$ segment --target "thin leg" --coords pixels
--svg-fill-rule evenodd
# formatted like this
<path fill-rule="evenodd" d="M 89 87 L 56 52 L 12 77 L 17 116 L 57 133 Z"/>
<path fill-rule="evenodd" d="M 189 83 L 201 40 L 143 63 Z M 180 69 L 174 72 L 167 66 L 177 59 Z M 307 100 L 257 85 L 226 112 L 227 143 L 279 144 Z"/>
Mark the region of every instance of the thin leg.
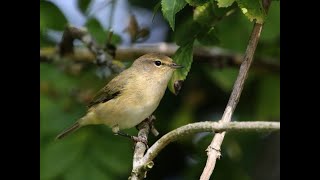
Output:
<path fill-rule="evenodd" d="M 132 139 L 132 136 L 128 134 L 121 131 L 117 131 L 119 132 L 115 133 L 115 135 L 118 135 Z"/>
<path fill-rule="evenodd" d="M 135 143 L 137 142 L 141 142 L 145 144 L 147 149 L 148 149 L 147 140 L 136 136 L 132 136 L 124 132 L 120 131 L 118 126 L 117 125 L 113 127 L 112 130 L 116 136 L 117 135 L 118 135 L 132 139 Z"/>

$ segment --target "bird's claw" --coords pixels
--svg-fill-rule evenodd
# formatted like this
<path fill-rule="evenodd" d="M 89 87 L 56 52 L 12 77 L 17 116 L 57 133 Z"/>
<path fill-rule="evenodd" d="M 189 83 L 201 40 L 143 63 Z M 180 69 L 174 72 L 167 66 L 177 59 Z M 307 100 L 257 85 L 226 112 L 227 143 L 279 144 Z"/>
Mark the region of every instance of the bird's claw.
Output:
<path fill-rule="evenodd" d="M 143 138 L 144 137 L 131 136 L 131 140 L 132 139 L 136 145 L 137 142 L 139 142 L 143 143 L 146 147 L 147 150 L 149 148 L 147 139 Z"/>

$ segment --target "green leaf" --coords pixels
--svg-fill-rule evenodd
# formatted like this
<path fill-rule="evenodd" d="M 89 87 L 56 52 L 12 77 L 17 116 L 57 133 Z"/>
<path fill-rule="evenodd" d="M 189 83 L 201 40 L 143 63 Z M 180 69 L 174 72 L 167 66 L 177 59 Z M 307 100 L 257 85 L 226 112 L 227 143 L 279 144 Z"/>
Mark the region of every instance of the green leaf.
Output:
<path fill-rule="evenodd" d="M 258 24 L 259 23 L 263 23 L 266 16 L 266 13 L 262 5 L 262 4 L 261 0 L 236 0 L 237 3 L 241 10 L 243 14 L 245 14 L 250 21 L 256 20 Z"/>
<path fill-rule="evenodd" d="M 122 41 L 121 37 L 117 34 L 114 33 L 116 32 L 111 32 L 113 33 L 111 39 L 109 43 L 115 45 L 116 45 L 122 42 Z M 110 31 L 106 30 L 104 31 L 107 36 L 109 36 Z"/>
<path fill-rule="evenodd" d="M 169 22 L 170 26 L 174 32 L 175 26 L 175 17 L 176 13 L 183 9 L 187 3 L 186 4 L 185 0 L 163 0 L 161 1 L 162 11 L 164 16 L 167 20 Z"/>
<path fill-rule="evenodd" d="M 211 46 L 219 44 L 220 42 L 216 35 L 216 33 L 214 29 L 215 28 L 211 28 L 208 32 L 204 33 L 200 33 L 197 38 L 198 41 L 203 45 L 207 46 Z"/>
<path fill-rule="evenodd" d="M 86 23 L 86 25 L 85 25 L 90 33 L 95 39 L 99 44 L 104 44 L 102 43 L 106 42 L 107 36 L 108 35 L 106 31 L 103 28 L 98 20 L 94 18 L 89 19 Z"/>
<path fill-rule="evenodd" d="M 202 5 L 208 1 L 206 0 L 186 0 L 187 3 L 192 6 L 198 6 Z"/>
<path fill-rule="evenodd" d="M 176 95 L 178 94 L 181 87 L 181 83 L 185 80 L 188 73 L 191 67 L 191 66 L 193 59 L 193 41 L 189 43 L 188 43 L 181 47 L 177 50 L 173 57 L 174 62 L 175 62 L 180 65 L 183 65 L 184 67 L 185 68 L 178 69 L 174 72 L 172 77 L 168 85 L 169 90 Z"/>
<path fill-rule="evenodd" d="M 40 30 L 50 29 L 57 30 L 64 30 L 65 26 L 67 23 L 67 21 L 65 17 L 59 9 L 52 3 L 48 1 L 40 1 Z"/>
<path fill-rule="evenodd" d="M 231 6 L 234 2 L 236 0 L 215 0 L 219 3 L 217 3 L 219 7 L 227 7 Z"/>
<path fill-rule="evenodd" d="M 92 0 L 78 0 L 78 6 L 82 13 L 86 14 L 86 11 L 91 1 Z"/>

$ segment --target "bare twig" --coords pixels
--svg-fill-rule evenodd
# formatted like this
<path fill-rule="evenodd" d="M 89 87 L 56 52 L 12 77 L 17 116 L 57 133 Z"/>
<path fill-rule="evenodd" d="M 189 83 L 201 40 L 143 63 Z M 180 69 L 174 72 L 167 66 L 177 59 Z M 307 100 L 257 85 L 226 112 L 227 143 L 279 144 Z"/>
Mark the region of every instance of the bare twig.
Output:
<path fill-rule="evenodd" d="M 122 71 L 124 69 L 117 65 L 112 63 L 113 57 L 109 54 L 105 52 L 103 48 L 102 48 L 97 44 L 92 36 L 88 33 L 86 29 L 82 29 L 78 28 L 68 25 L 65 30 L 62 39 L 61 43 L 59 44 L 59 48 L 57 52 L 58 52 L 60 56 L 65 56 L 72 57 L 73 54 L 75 54 L 73 44 L 73 40 L 77 39 L 83 42 L 87 47 L 93 56 L 89 56 L 90 57 L 94 57 L 93 62 L 100 66 L 105 66 L 110 67 L 110 68 L 113 72 L 118 73 Z M 40 52 L 40 58 L 41 56 L 41 50 Z M 56 56 L 50 56 L 53 57 L 58 57 Z"/>
<path fill-rule="evenodd" d="M 230 122 L 234 111 L 239 101 L 244 84 L 248 74 L 249 69 L 253 59 L 254 53 L 258 43 L 263 25 L 255 22 L 248 44 L 244 57 L 244 59 L 240 67 L 239 73 L 235 83 L 227 105 L 221 120 L 220 121 L 225 123 Z M 220 149 L 222 143 L 226 132 L 216 133 L 211 143 L 206 150 L 208 158 L 204 169 L 200 178 L 200 180 L 209 180 L 212 173 L 216 164 L 216 160 L 220 158 L 221 154 Z M 264 7 L 268 8 L 271 0 L 265 0 L 264 3 Z"/>
<path fill-rule="evenodd" d="M 163 149 L 171 142 L 175 141 L 184 136 L 201 132 L 212 132 L 212 131 L 216 132 L 227 131 L 255 131 L 259 132 L 270 131 L 275 131 L 280 130 L 280 123 L 278 122 L 233 122 L 222 122 L 224 121 L 214 122 L 209 121 L 207 122 L 199 122 L 186 125 L 178 128 L 170 132 L 163 136 L 158 140 L 151 146 L 143 157 L 142 156 L 145 150 L 145 147 L 143 143 L 137 144 L 134 157 L 133 168 L 131 176 L 132 179 L 142 179 L 146 177 L 146 172 L 152 168 L 153 164 L 153 160 L 160 152 Z M 145 137 L 151 128 L 148 126 L 144 126 L 144 131 L 140 130 L 139 135 L 141 134 Z M 138 145 L 140 146 L 137 148 Z"/>
<path fill-rule="evenodd" d="M 262 26 L 261 24 L 255 24 L 253 30 L 249 43 L 244 60 L 240 68 L 239 74 L 234 85 L 234 87 L 225 110 L 223 116 L 221 120 L 223 122 L 230 122 L 233 113 L 240 98 L 241 93 L 243 88 L 244 82 L 247 76 L 249 68 L 251 64 L 252 59 L 260 34 Z M 221 155 L 220 151 L 220 147 L 224 138 L 225 134 L 225 132 L 221 132 L 223 133 L 216 133 L 211 143 L 207 149 L 207 153 L 208 157 L 206 165 L 200 178 L 202 180 L 208 180 L 210 177 L 215 166 L 216 161 L 217 157 L 219 159 Z"/>
<path fill-rule="evenodd" d="M 140 161 L 141 158 L 142 160 L 145 150 L 146 152 L 146 146 L 141 142 L 137 142 L 134 149 L 133 162 L 133 167 L 137 166 L 136 163 Z M 139 124 L 139 131 L 138 136 L 139 138 L 148 139 L 148 135 L 150 130 L 150 127 L 147 121 L 143 121 L 143 122 Z M 130 175 L 129 179 L 134 180 L 142 179 L 145 177 L 145 173 L 140 171 L 142 171 L 142 169 L 139 169 L 139 171 L 134 171 L 134 169 L 131 173 L 131 177 Z"/>
<path fill-rule="evenodd" d="M 157 130 L 155 128 L 153 124 L 155 119 L 156 119 L 154 115 L 152 115 L 138 125 L 137 128 L 139 129 L 138 138 L 141 139 L 146 139 L 144 140 L 148 141 L 148 135 L 150 131 L 152 132 L 154 136 L 157 136 L 159 134 Z M 149 163 L 139 169 L 135 168 L 132 169 L 131 176 L 127 179 L 133 180 L 137 180 L 142 179 L 146 177 L 146 172 L 153 167 L 153 163 Z M 141 142 L 137 142 L 134 149 L 133 162 L 133 167 L 137 167 L 138 166 L 137 163 L 142 159 L 144 154 L 146 150 L 146 148 L 145 144 Z"/>
<path fill-rule="evenodd" d="M 215 47 L 194 47 L 194 61 L 204 63 L 209 63 L 216 67 L 225 67 L 223 66 L 232 67 L 239 67 L 242 61 L 243 55 L 237 53 L 233 53 L 221 48 Z M 157 52 L 161 53 L 165 55 L 171 56 L 175 53 L 178 48 L 178 46 L 174 44 L 166 43 L 157 43 L 155 44 L 134 45 L 129 47 L 117 47 L 115 54 L 115 59 L 120 61 L 127 60 L 132 60 L 137 58 L 145 54 L 153 52 Z M 75 47 L 73 54 L 68 55 L 68 59 L 78 62 L 92 63 L 95 61 L 95 57 L 88 49 L 79 47 Z M 280 66 L 276 59 L 268 58 L 256 58 L 256 62 L 252 65 L 257 69 L 260 69 L 269 71 L 279 73 L 280 69 Z M 54 48 L 41 48 L 40 51 L 40 62 L 50 62 L 58 60 L 60 56 L 57 56 L 58 51 Z"/>

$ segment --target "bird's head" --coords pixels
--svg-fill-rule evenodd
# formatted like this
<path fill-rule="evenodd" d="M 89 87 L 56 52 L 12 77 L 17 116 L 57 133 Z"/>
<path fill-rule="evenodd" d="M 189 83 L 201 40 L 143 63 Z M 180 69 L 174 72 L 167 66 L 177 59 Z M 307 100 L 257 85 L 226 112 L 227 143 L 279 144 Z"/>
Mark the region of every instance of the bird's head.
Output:
<path fill-rule="evenodd" d="M 184 67 L 173 62 L 173 61 L 170 57 L 157 53 L 150 53 L 145 55 L 144 55 L 135 60 L 133 64 L 132 63 L 132 68 L 136 68 L 139 72 L 148 74 L 151 76 L 155 76 L 159 78 L 164 77 L 162 78 L 168 77 L 166 78 L 170 79 L 172 74 L 176 69 L 182 68 Z"/>

